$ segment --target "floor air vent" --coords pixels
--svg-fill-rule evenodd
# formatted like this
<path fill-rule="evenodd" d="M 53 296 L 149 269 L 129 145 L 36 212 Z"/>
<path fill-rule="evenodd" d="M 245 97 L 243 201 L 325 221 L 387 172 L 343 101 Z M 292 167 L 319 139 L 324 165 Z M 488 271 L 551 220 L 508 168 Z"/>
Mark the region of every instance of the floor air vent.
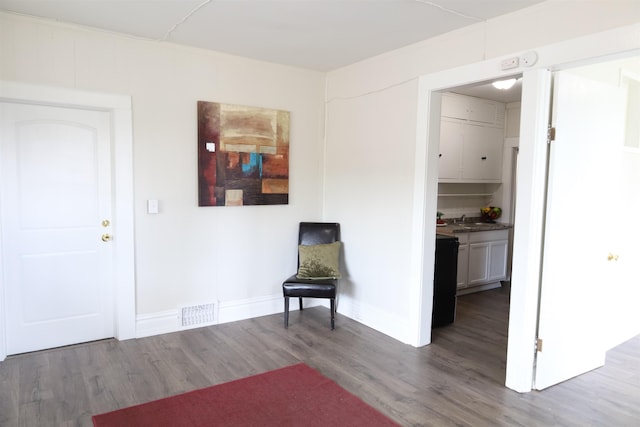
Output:
<path fill-rule="evenodd" d="M 213 303 L 206 303 L 208 304 L 203 304 L 185 307 L 182 307 L 180 312 L 181 316 L 181 326 L 186 327 L 201 326 L 215 323 L 215 310 L 214 312 L 215 304 Z"/>

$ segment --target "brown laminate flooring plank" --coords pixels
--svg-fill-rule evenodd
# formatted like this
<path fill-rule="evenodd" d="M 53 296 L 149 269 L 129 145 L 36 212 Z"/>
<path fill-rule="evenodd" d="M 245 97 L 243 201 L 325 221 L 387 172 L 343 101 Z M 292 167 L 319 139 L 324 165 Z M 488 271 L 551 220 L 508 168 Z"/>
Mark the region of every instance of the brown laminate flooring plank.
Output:
<path fill-rule="evenodd" d="M 543 391 L 520 394 L 504 387 L 508 320 L 509 294 L 507 287 L 458 297 L 457 317 L 454 324 L 434 330 L 431 345 L 416 349 L 338 314 L 335 331 L 330 330 L 327 308 L 319 307 L 292 312 L 288 329 L 283 328 L 281 314 L 121 342 L 108 340 L 13 356 L 0 363 L 0 426 L 91 426 L 91 415 L 105 412 L 217 384 L 301 362 L 308 364 L 404 426 L 640 426 L 640 336 L 609 352 L 606 366 Z"/>

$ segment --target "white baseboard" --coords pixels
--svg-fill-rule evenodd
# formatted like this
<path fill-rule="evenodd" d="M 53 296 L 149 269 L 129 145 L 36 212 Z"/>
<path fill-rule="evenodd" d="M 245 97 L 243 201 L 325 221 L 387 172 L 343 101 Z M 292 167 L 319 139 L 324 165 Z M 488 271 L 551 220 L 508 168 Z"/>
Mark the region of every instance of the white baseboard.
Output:
<path fill-rule="evenodd" d="M 136 338 L 145 337 L 200 327 L 231 322 L 280 313 L 284 312 L 284 302 L 281 294 L 230 301 L 225 301 L 218 304 L 217 318 L 215 323 L 185 327 L 181 327 L 179 308 L 153 313 L 138 315 L 136 319 Z M 412 338 L 406 335 L 411 329 L 406 323 L 406 319 L 396 316 L 372 306 L 357 302 L 346 296 L 340 295 L 338 299 L 337 308 L 338 314 L 348 317 L 404 343 L 410 343 Z M 328 307 L 328 301 L 323 299 L 305 298 L 305 307 L 323 306 Z M 298 303 L 293 300 L 290 306 L 290 311 L 298 311 Z M 339 328 L 339 317 L 336 324 Z"/>
<path fill-rule="evenodd" d="M 173 332 L 216 324 L 226 323 L 279 313 L 283 313 L 284 309 L 284 300 L 281 294 L 239 300 L 219 302 L 217 309 L 217 317 L 215 323 L 204 324 L 188 327 L 181 326 L 179 308 L 160 312 L 138 315 L 136 318 L 136 338 L 139 338 Z M 322 301 L 309 298 L 305 300 L 305 307 L 310 307 L 322 305 Z M 298 310 L 298 303 L 292 303 L 290 309 L 292 311 Z"/>
<path fill-rule="evenodd" d="M 179 310 L 176 308 L 175 310 L 171 310 L 147 314 L 137 315 L 136 318 L 136 338 L 140 338 L 167 333 L 175 332 L 181 329 L 179 323 Z"/>
<path fill-rule="evenodd" d="M 354 301 L 349 297 L 340 295 L 337 305 L 337 309 L 338 313 L 374 329 L 403 343 L 408 344 L 412 344 L 412 338 L 407 332 L 413 330 L 407 322 L 406 318 L 400 317 L 366 304 Z M 337 319 L 337 326 L 339 321 Z"/>
<path fill-rule="evenodd" d="M 219 323 L 225 323 L 252 318 L 273 314 L 283 311 L 283 299 L 282 295 L 273 295 L 269 296 L 259 297 L 232 301 L 220 302 L 219 317 Z"/>
<path fill-rule="evenodd" d="M 502 282 L 499 281 L 477 286 L 472 286 L 465 288 L 457 290 L 456 296 L 459 296 L 477 292 L 489 290 L 498 288 L 502 286 Z"/>

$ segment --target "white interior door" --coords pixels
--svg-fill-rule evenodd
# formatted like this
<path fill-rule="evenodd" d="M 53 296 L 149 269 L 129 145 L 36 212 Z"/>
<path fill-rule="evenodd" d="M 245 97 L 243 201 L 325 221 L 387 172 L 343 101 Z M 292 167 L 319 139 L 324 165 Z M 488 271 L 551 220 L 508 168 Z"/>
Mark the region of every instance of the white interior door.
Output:
<path fill-rule="evenodd" d="M 618 184 L 612 180 L 614 160 L 619 142 L 623 139 L 625 108 L 625 92 L 615 85 L 563 71 L 554 75 L 553 125 L 556 129 L 556 139 L 550 145 L 549 174 L 538 335 L 542 342 L 542 348 L 537 352 L 534 388 L 542 389 L 603 365 L 605 360 L 606 345 L 605 332 L 610 325 L 606 307 L 608 254 L 610 250 L 608 237 L 612 230 L 609 221 L 616 218 L 612 187 Z"/>
<path fill-rule="evenodd" d="M 606 293 L 603 297 L 609 308 L 607 315 L 610 324 L 615 325 L 607 329 L 605 336 L 606 349 L 613 348 L 640 333 L 640 311 L 637 306 L 640 299 L 640 227 L 636 225 L 640 207 L 640 57 L 633 66 L 627 61 L 615 70 L 622 75 L 621 81 L 623 89 L 627 91 L 627 99 L 625 141 L 618 144 L 613 157 L 613 169 L 607 180 L 615 185 L 609 185 L 610 208 L 607 213 L 620 224 L 621 232 L 611 230 L 608 234 L 607 257 L 608 261 L 606 269 Z M 633 75 L 626 79 L 625 70 L 632 70 Z"/>
<path fill-rule="evenodd" d="M 2 243 L 3 265 L 2 279 L 5 291 L 5 318 L 7 355 L 105 338 L 114 336 L 114 290 L 112 278 L 112 243 L 105 236 L 111 233 L 110 113 L 50 106 L 2 103 L 0 141 Z"/>

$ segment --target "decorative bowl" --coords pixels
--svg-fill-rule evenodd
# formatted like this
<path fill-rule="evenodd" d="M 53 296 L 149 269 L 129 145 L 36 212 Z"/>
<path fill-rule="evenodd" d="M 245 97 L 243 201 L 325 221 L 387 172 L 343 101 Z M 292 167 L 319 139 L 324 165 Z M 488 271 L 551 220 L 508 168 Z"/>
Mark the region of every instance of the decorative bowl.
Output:
<path fill-rule="evenodd" d="M 482 221 L 487 222 L 495 222 L 496 219 L 500 218 L 502 212 L 501 208 L 492 206 L 490 207 L 484 207 L 480 209 L 481 219 Z"/>

